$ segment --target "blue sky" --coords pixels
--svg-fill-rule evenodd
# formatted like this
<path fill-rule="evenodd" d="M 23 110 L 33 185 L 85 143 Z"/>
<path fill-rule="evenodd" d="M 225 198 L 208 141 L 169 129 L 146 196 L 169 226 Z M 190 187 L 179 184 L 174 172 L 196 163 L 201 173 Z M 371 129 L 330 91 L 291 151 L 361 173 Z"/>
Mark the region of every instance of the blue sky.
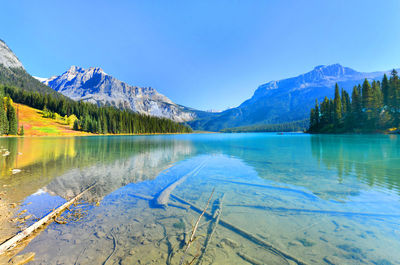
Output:
<path fill-rule="evenodd" d="M 10 0 L 2 2 L 0 36 L 18 56 L 30 74 L 42 77 L 47 77 L 65 72 L 72 64 L 84 67 L 99 66 L 106 72 L 132 85 L 153 87 L 177 103 L 200 109 L 220 109 L 238 105 L 252 95 L 257 86 L 266 82 L 294 76 L 309 71 L 316 65 L 338 63 L 362 71 L 386 70 L 400 66 L 400 1 L 326 1 L 316 0 L 236 1 L 150 1 L 73 1 Z"/>

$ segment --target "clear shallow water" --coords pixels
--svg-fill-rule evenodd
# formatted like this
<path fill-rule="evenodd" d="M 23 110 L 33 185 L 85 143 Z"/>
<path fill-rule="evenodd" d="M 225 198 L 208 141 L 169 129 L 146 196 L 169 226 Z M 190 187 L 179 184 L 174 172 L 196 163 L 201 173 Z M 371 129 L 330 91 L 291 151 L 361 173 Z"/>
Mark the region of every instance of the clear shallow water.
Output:
<path fill-rule="evenodd" d="M 8 149 L 11 155 L 0 158 L 1 177 L 0 184 L 6 194 L 4 199 L 11 202 L 20 201 L 24 204 L 14 211 L 28 209 L 27 213 L 39 217 L 92 184 L 97 184 L 85 198 L 85 203 L 75 207 L 63 215 L 69 222 L 65 224 L 53 223 L 30 243 L 23 252 L 36 252 L 35 264 L 104 264 L 166 264 L 179 264 L 184 242 L 188 237 L 199 214 L 194 211 L 175 207 L 157 208 L 142 196 L 156 196 L 169 184 L 201 165 L 197 174 L 192 174 L 174 190 L 173 194 L 203 208 L 214 188 L 213 201 L 223 197 L 222 218 L 282 251 L 309 264 L 400 264 L 400 139 L 396 136 L 377 135 L 365 136 L 352 135 L 256 134 L 202 134 L 165 136 L 0 139 L 0 145 Z M 248 264 L 250 258 L 253 264 L 294 264 L 293 262 L 226 228 L 219 225 L 202 260 L 202 264 Z M 207 218 L 203 218 L 195 240 L 186 258 L 187 262 L 200 253 L 210 227 Z M 13 175 L 9 172 L 14 168 L 22 169 L 20 173 Z"/>

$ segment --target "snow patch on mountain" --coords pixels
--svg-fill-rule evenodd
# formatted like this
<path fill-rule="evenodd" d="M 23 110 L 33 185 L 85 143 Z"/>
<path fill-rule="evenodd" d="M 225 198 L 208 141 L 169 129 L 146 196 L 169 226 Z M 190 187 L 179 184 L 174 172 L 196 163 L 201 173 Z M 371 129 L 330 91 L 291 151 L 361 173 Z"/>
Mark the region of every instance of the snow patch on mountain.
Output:
<path fill-rule="evenodd" d="M 31 76 L 34 78 L 43 83 L 44 82 L 48 80 L 48 78 L 44 78 L 35 76 Z"/>

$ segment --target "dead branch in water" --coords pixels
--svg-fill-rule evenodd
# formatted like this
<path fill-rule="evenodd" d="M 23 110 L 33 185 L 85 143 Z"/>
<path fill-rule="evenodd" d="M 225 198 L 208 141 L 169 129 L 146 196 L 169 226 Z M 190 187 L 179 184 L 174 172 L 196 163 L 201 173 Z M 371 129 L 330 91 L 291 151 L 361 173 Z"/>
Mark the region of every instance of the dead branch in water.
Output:
<path fill-rule="evenodd" d="M 205 256 L 209 245 L 213 236 L 215 232 L 221 217 L 222 213 L 222 208 L 224 195 L 223 193 L 222 197 L 217 200 L 217 204 L 218 203 L 215 207 L 213 215 L 214 222 L 211 226 L 211 231 L 208 237 L 207 236 L 206 242 L 201 255 L 200 255 L 198 263 L 200 265 L 204 256 Z"/>
<path fill-rule="evenodd" d="M 297 258 L 292 256 L 284 251 L 280 250 L 268 243 L 249 232 L 238 227 L 226 221 L 221 218 L 220 217 L 219 223 L 228 229 L 257 244 L 263 247 L 276 254 L 294 262 L 299 265 L 306 265 L 306 263 Z M 198 212 L 203 212 L 200 208 L 193 204 L 187 201 L 186 200 L 175 195 L 170 195 L 176 200 L 186 204 L 190 205 L 190 208 Z M 211 214 L 205 211 L 204 215 L 209 218 L 213 218 Z"/>
<path fill-rule="evenodd" d="M 110 234 L 111 234 L 113 241 L 113 249 L 111 253 L 106 259 L 103 263 L 103 265 L 105 265 L 110 259 L 116 251 L 117 243 L 116 237 L 115 236 L 112 230 L 111 230 Z"/>
<path fill-rule="evenodd" d="M 26 238 L 34 233 L 37 229 L 46 224 L 50 223 L 66 209 L 71 205 L 77 201 L 88 191 L 93 188 L 97 184 L 92 184 L 87 188 L 79 194 L 72 199 L 65 203 L 61 206 L 51 212 L 21 232 L 17 234 L 0 245 L 0 255 L 4 254 L 7 251 L 13 248 L 20 242 Z"/>
<path fill-rule="evenodd" d="M 190 248 L 191 244 L 195 239 L 195 234 L 198 227 L 200 221 L 202 217 L 205 213 L 209 205 L 211 199 L 213 195 L 215 189 L 213 189 L 211 194 L 204 209 L 201 213 L 196 222 L 194 226 L 189 240 L 187 244 L 184 252 L 182 257 L 180 261 L 180 265 L 184 264 L 183 263 L 188 250 Z"/>

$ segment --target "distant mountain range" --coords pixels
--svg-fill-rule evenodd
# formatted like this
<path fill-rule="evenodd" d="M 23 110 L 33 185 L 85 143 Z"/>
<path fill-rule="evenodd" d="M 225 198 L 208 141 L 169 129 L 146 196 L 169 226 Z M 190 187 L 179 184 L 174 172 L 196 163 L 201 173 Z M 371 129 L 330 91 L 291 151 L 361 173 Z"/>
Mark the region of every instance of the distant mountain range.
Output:
<path fill-rule="evenodd" d="M 103 106 L 113 106 L 122 109 L 128 109 L 143 114 L 167 118 L 171 119 L 178 122 L 183 122 L 191 120 L 195 118 L 195 114 L 184 107 L 174 103 L 167 97 L 159 93 L 154 89 L 150 87 L 142 87 L 132 86 L 113 77 L 104 72 L 101 68 L 95 67 L 84 69 L 73 65 L 69 70 L 59 76 L 55 76 L 48 79 L 37 79 L 57 91 L 74 100 L 81 100 Z"/>
<path fill-rule="evenodd" d="M 101 105 L 108 105 L 141 113 L 155 116 L 168 118 L 180 122 L 186 122 L 195 130 L 219 131 L 228 128 L 269 124 L 277 124 L 308 119 L 310 110 L 315 105 L 315 99 L 321 101 L 327 95 L 333 96 L 335 83 L 350 93 L 353 86 L 363 82 L 365 78 L 372 80 L 380 80 L 385 72 L 375 72 L 367 73 L 359 72 L 339 64 L 317 66 L 310 72 L 291 78 L 269 82 L 258 87 L 251 98 L 245 101 L 237 107 L 220 112 L 213 112 L 201 111 L 176 104 L 153 88 L 132 86 L 107 74 L 100 68 L 96 67 L 85 69 L 74 66 L 61 75 L 48 78 L 32 78 L 25 70 L 21 62 L 4 42 L 0 40 L 0 82 L 7 82 L 12 79 L 14 85 L 21 86 L 28 90 L 35 90 L 46 93 L 54 93 L 58 95 L 64 95 L 74 100 L 81 100 Z"/>
<path fill-rule="evenodd" d="M 371 79 L 382 79 L 384 72 L 361 73 L 339 64 L 334 64 L 325 66 L 321 65 L 316 67 L 310 72 L 291 78 L 269 82 L 258 87 L 251 98 L 243 102 L 240 106 L 218 113 L 211 113 L 203 118 L 199 118 L 189 122 L 194 129 L 216 131 L 227 128 L 267 124 L 276 124 L 307 119 L 316 99 L 320 101 L 327 95 L 334 96 L 334 86 L 337 82 L 340 87 L 351 93 L 353 86 L 363 82 L 364 78 Z"/>

